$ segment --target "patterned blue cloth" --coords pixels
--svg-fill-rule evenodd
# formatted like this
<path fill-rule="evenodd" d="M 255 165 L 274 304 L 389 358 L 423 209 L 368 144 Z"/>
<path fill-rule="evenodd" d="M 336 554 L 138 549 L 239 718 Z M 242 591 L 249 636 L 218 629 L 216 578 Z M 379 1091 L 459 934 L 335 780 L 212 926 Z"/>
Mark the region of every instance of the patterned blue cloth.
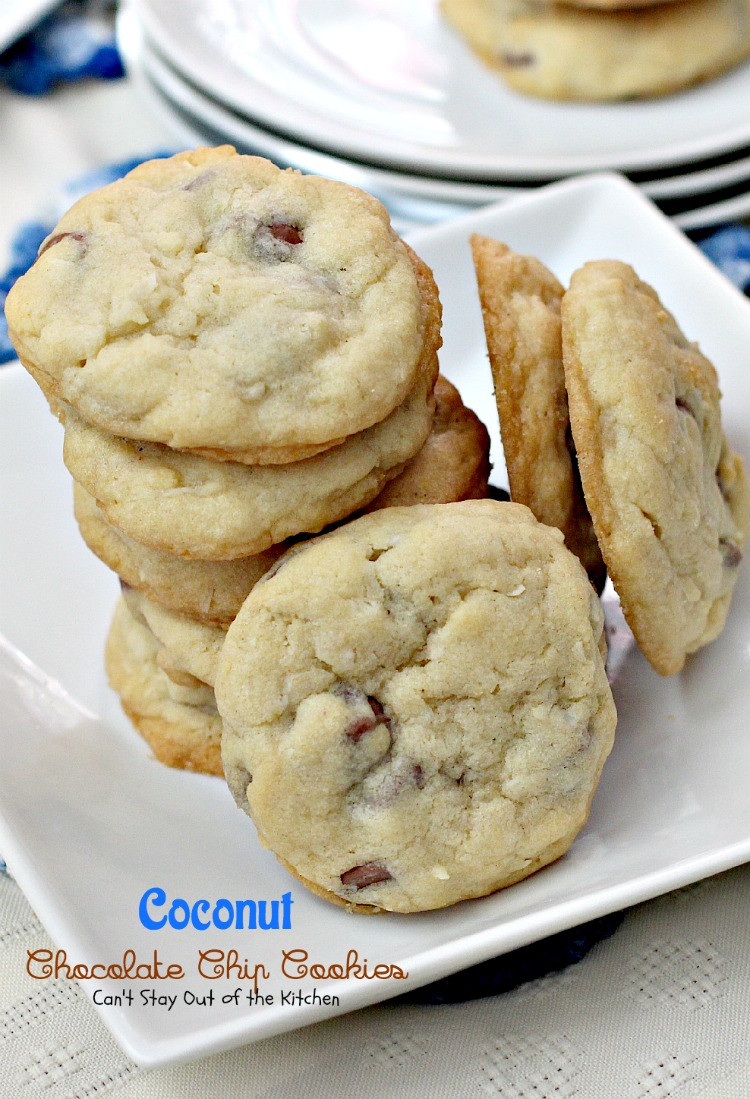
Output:
<path fill-rule="evenodd" d="M 29 95 L 43 95 L 58 84 L 74 82 L 86 78 L 115 78 L 123 76 L 123 68 L 116 45 L 111 10 L 113 5 L 105 0 L 70 0 L 44 19 L 31 31 L 0 55 L 0 82 L 18 93 Z"/>
<path fill-rule="evenodd" d="M 750 296 L 750 228 L 740 225 L 728 225 L 701 242 L 700 247 L 704 252 L 724 273 L 736 286 Z"/>

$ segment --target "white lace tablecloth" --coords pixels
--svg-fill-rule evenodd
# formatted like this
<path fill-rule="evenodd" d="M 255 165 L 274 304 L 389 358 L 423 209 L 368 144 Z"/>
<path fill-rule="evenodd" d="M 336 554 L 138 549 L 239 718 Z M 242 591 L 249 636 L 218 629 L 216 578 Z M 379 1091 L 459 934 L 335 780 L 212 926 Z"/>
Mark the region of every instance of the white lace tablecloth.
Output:
<path fill-rule="evenodd" d="M 139 1069 L 119 1050 L 77 984 L 46 981 L 43 987 L 24 973 L 26 950 L 51 944 L 20 890 L 7 878 L 0 877 L 0 1099 L 210 1099 L 298 1099 L 392 1099 L 495 1096 L 512 1099 L 746 1099 L 750 1094 L 750 945 L 747 934 L 750 867 L 742 867 L 633 909 L 615 936 L 597 946 L 583 962 L 503 995 L 454 1006 L 379 1006 L 190 1064 L 155 1070 Z"/>
<path fill-rule="evenodd" d="M 750 901 L 750 867 L 743 867 L 634 909 L 614 937 L 596 947 L 582 963 L 504 995 L 462 1005 L 437 1007 L 377 1007 L 191 1064 L 159 1070 L 139 1069 L 120 1051 L 75 983 L 37 982 L 25 975 L 26 950 L 51 944 L 15 882 L 0 874 L 0 1099 L 214 1099 L 311 1096 L 323 1099 L 493 1096 L 511 1099 L 744 1099 L 750 1098 L 750 938 L 746 929 Z M 34 214 L 42 198 L 65 180 L 106 162 L 146 153 L 172 143 L 123 83 L 73 88 L 38 102 L 0 93 L 0 250 L 4 248 L 15 225 Z"/>

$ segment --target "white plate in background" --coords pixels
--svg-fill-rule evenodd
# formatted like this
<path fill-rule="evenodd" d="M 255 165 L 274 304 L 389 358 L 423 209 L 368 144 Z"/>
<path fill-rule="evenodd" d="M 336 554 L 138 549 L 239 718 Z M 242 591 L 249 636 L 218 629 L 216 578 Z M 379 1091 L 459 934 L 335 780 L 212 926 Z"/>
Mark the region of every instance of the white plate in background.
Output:
<path fill-rule="evenodd" d="M 194 114 L 188 106 L 200 97 L 187 83 L 169 82 L 173 72 L 146 49 L 141 63 L 130 65 L 129 74 L 139 94 L 184 147 L 231 142 L 241 151 L 270 157 L 275 163 L 329 176 L 363 188 L 380 199 L 388 208 L 398 232 L 402 234 L 422 226 L 457 217 L 480 205 L 511 199 L 538 189 L 519 185 L 511 187 L 456 183 L 374 169 L 295 144 L 270 134 L 206 100 L 203 109 Z M 734 166 L 724 165 L 708 171 L 636 184 L 642 192 L 653 196 L 658 193 L 660 203 L 667 204 L 672 197 L 680 199 L 680 212 L 670 214 L 671 220 L 683 230 L 703 230 L 750 214 L 750 162 L 743 159 Z M 694 193 L 689 185 L 691 179 L 716 187 L 745 184 L 748 189 L 719 202 L 712 201 L 717 192 Z"/>
<path fill-rule="evenodd" d="M 583 171 L 652 169 L 713 156 L 750 144 L 750 62 L 697 87 L 656 99 L 604 104 L 565 103 L 539 100 L 516 93 L 479 62 L 439 14 L 437 0 L 350 0 L 347 4 L 318 0 L 203 0 L 133 0 L 149 38 L 187 79 L 249 119 L 293 139 L 345 157 L 421 173 L 494 181 L 526 177 L 554 178 Z"/>
<path fill-rule="evenodd" d="M 371 961 L 399 965 L 410 973 L 408 981 L 305 981 L 295 987 L 338 995 L 339 1005 L 252 1006 L 178 1004 L 173 1008 L 99 1006 L 98 1011 L 128 1054 L 143 1065 L 158 1065 L 204 1055 L 361 1007 L 605 913 L 627 906 L 750 859 L 750 803 L 746 791 L 750 765 L 750 570 L 743 565 L 726 629 L 718 640 L 692 658 L 679 676 L 660 679 L 636 651 L 627 656 L 614 687 L 619 716 L 616 738 L 585 828 L 563 859 L 526 880 L 490 897 L 424 915 L 356 917 L 308 893 L 258 844 L 251 822 L 235 808 L 222 781 L 168 769 L 150 760 L 145 746 L 123 717 L 102 670 L 102 647 L 118 583 L 81 543 L 71 514 L 70 486 L 60 458 L 61 433 L 38 390 L 19 366 L 0 369 L 0 511 L 5 521 L 0 548 L 0 632 L 63 687 L 62 693 L 9 652 L 0 651 L 0 849 L 45 926 L 72 962 L 116 962 L 129 947 L 146 960 L 156 947 L 163 960 L 182 964 L 191 976 L 182 982 L 158 981 L 158 993 L 206 992 L 207 982 L 193 976 L 199 946 L 230 950 L 276 973 L 266 992 L 296 984 L 278 976 L 281 948 L 305 948 L 318 963 L 341 962 L 349 949 Z M 410 241 L 435 271 L 446 313 L 442 368 L 491 428 L 496 466 L 502 468 L 490 379 L 467 239 L 473 230 L 494 236 L 545 261 L 563 281 L 583 261 L 605 256 L 632 262 L 720 370 L 726 433 L 747 459 L 750 454 L 750 303 L 632 186 L 614 176 L 572 180 L 413 235 Z M 145 931 L 137 917 L 138 898 L 150 886 L 162 886 L 171 898 L 276 898 L 292 890 L 293 931 Z M 248 981 L 212 981 L 217 999 Z"/>
<path fill-rule="evenodd" d="M 119 17 L 119 39 L 129 70 L 147 79 L 171 110 L 213 133 L 217 139 L 230 140 L 241 151 L 267 156 L 278 163 L 344 180 L 375 193 L 380 191 L 438 202 L 479 206 L 517 196 L 547 181 L 532 180 L 514 183 L 483 183 L 410 174 L 405 171 L 393 171 L 343 159 L 285 139 L 257 125 L 201 92 L 165 61 L 154 46 L 146 40 L 138 41 L 139 28 L 133 9 L 124 8 Z M 694 197 L 698 206 L 703 193 L 746 181 L 750 191 L 750 157 L 738 151 L 736 158 L 714 166 L 697 170 L 675 167 L 656 178 L 638 182 L 639 189 L 652 198 Z"/>

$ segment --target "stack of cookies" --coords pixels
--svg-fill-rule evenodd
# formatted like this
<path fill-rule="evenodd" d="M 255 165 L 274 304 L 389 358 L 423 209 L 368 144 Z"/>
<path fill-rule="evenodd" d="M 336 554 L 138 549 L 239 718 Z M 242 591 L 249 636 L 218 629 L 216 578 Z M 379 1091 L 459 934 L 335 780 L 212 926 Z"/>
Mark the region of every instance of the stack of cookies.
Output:
<path fill-rule="evenodd" d="M 122 579 L 125 596 L 118 607 L 108 642 L 107 671 L 124 707 L 160 760 L 173 765 L 221 774 L 219 719 L 213 693 L 215 663 L 226 630 L 250 590 L 290 542 L 366 508 L 485 495 L 488 470 L 488 434 L 447 383 L 437 385 L 441 311 L 432 273 L 393 232 L 385 209 L 367 194 L 337 183 L 291 172 L 223 146 L 142 164 L 127 177 L 77 202 L 45 241 L 36 264 L 16 285 L 6 301 L 9 326 L 20 357 L 65 425 L 64 460 L 75 481 L 75 512 L 85 541 Z"/>
<path fill-rule="evenodd" d="M 717 371 L 696 345 L 689 342 L 656 293 L 625 263 L 606 259 L 588 263 L 574 273 L 567 291 L 536 258 L 518 255 L 502 243 L 474 235 L 472 246 L 512 498 L 529 506 L 539 520 L 559 528 L 599 589 L 607 571 L 620 597 L 623 612 L 644 655 L 662 676 L 679 672 L 689 654 L 716 638 L 724 627 L 750 523 L 750 504 L 743 460 L 730 448 L 721 426 Z"/>
<path fill-rule="evenodd" d="M 750 0 L 575 0 L 559 3 L 548 0 L 441 0 L 442 13 L 467 41 L 476 54 L 518 92 L 553 100 L 607 101 L 658 96 L 674 92 L 723 73 L 750 56 Z"/>

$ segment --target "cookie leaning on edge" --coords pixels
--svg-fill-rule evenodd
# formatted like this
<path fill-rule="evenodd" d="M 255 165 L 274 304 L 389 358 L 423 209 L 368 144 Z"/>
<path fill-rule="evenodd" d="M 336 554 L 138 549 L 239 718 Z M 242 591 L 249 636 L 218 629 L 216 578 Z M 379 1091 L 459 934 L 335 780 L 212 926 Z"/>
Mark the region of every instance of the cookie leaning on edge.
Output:
<path fill-rule="evenodd" d="M 439 302 L 430 273 L 396 235 L 383 206 L 365 192 L 334 181 L 281 169 L 261 158 L 238 155 L 226 145 L 147 162 L 114 183 L 81 199 L 67 212 L 44 243 L 37 262 L 9 293 L 6 308 L 11 335 L 20 357 L 52 398 L 70 403 L 83 418 L 116 435 L 185 448 L 207 448 L 211 456 L 264 464 L 298 461 L 386 418 L 415 389 L 428 343 L 434 353 L 439 345 Z"/>
<path fill-rule="evenodd" d="M 522 878 L 561 855 L 584 824 L 603 763 L 611 747 L 616 717 L 600 649 L 604 625 L 600 605 L 579 562 L 564 546 L 561 532 L 539 524 L 523 506 L 486 500 L 442 505 L 384 509 L 293 549 L 251 593 L 229 631 L 219 659 L 215 694 L 224 725 L 222 752 L 228 782 L 238 804 L 252 815 L 263 840 L 297 876 L 333 901 L 401 912 L 428 910 L 486 894 Z"/>
<path fill-rule="evenodd" d="M 540 260 L 515 253 L 503 243 L 475 234 L 470 240 L 475 268 L 512 500 L 527 505 L 540 522 L 561 529 L 568 547 L 581 560 L 597 590 L 601 590 L 606 572 L 583 495 L 570 429 L 563 363 L 560 309 L 564 288 Z"/>
<path fill-rule="evenodd" d="M 695 344 L 689 343 L 654 291 L 628 265 L 615 261 L 596 261 L 575 272 L 562 304 L 564 362 L 572 427 L 586 499 L 607 568 L 620 597 L 625 616 L 645 656 L 662 676 L 680 671 L 687 655 L 714 639 L 724 626 L 748 528 L 750 513 L 743 462 L 728 446 L 721 429 L 717 372 Z"/>

